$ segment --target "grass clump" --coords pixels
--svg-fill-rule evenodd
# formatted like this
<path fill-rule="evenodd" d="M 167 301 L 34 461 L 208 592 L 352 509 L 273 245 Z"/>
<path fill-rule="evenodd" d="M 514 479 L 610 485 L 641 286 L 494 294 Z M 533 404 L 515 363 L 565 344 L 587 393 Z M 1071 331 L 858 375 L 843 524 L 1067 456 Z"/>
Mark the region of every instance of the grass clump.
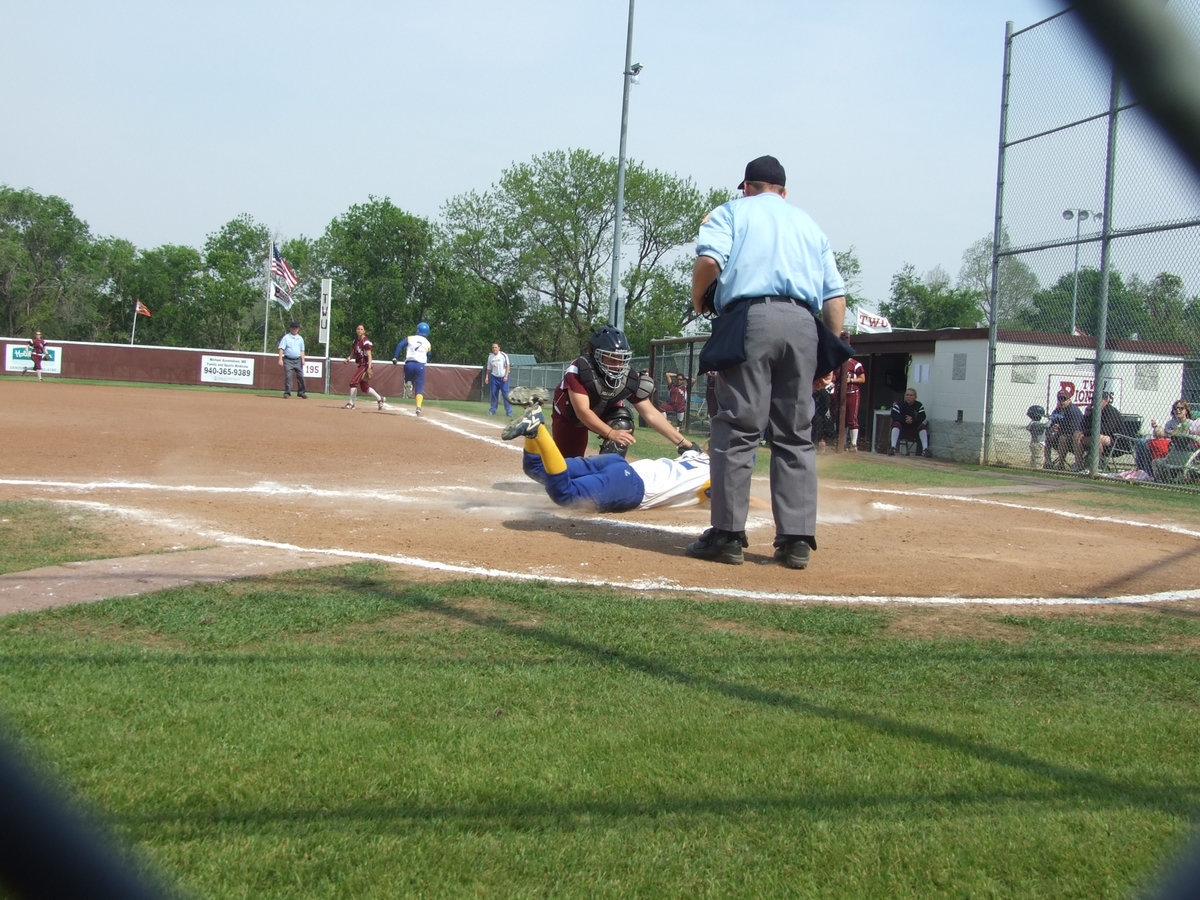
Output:
<path fill-rule="evenodd" d="M 106 535 L 93 516 L 65 511 L 57 504 L 35 501 L 0 501 L 0 545 L 4 550 L 0 555 L 0 575 L 76 561 L 107 558 L 115 553 L 115 545 Z"/>

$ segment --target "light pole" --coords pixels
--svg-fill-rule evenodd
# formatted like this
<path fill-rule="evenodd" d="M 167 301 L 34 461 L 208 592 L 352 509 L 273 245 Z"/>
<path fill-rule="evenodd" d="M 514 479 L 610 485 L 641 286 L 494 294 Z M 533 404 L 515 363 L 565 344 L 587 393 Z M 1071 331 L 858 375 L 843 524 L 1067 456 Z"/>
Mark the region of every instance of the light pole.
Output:
<path fill-rule="evenodd" d="M 643 67 L 640 63 L 631 63 L 634 13 L 634 0 L 629 0 L 629 5 L 625 67 L 623 74 L 624 81 L 614 222 L 614 236 L 612 272 L 610 284 L 610 324 L 616 328 L 624 330 L 624 305 L 619 302 L 618 294 L 624 185 L 626 161 L 626 146 L 630 85 L 637 82 L 637 77 Z"/>
<path fill-rule="evenodd" d="M 1090 218 L 1102 219 L 1102 213 L 1081 209 L 1067 209 L 1062 212 L 1063 219 L 1068 221 L 1075 220 L 1076 226 L 1076 237 L 1074 251 L 1074 271 L 1071 316 L 1070 334 L 1075 335 L 1077 328 L 1077 310 L 1080 230 L 1082 223 Z"/>

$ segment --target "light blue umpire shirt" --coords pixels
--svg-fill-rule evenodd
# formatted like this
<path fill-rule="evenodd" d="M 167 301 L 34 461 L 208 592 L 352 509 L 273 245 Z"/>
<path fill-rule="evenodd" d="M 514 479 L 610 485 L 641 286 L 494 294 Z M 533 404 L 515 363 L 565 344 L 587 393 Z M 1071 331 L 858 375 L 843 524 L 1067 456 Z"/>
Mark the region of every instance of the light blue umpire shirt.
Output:
<path fill-rule="evenodd" d="M 721 267 L 715 298 L 715 310 L 719 314 L 737 299 L 767 296 L 785 296 L 802 300 L 818 313 L 824 301 L 845 294 L 845 287 L 827 237 L 811 217 L 776 193 L 767 192 L 730 201 L 712 211 L 699 230 L 696 255 L 712 257 Z"/>
<path fill-rule="evenodd" d="M 294 334 L 289 330 L 282 337 L 278 345 L 278 349 L 283 350 L 285 357 L 291 359 L 299 359 L 305 352 L 305 343 L 303 337 L 298 334 Z"/>

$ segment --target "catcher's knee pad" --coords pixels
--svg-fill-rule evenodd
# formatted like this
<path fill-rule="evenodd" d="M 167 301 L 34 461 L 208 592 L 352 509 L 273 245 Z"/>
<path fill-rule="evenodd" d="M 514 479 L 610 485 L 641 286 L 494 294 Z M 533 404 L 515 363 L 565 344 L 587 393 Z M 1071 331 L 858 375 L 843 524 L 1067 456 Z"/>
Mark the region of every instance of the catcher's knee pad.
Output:
<path fill-rule="evenodd" d="M 622 406 L 616 408 L 608 413 L 605 418 L 606 424 L 612 429 L 632 432 L 634 428 L 634 421 L 631 413 L 626 407 Z M 604 440 L 601 444 L 600 453 L 615 453 L 624 457 L 627 452 L 627 447 L 610 440 Z"/>

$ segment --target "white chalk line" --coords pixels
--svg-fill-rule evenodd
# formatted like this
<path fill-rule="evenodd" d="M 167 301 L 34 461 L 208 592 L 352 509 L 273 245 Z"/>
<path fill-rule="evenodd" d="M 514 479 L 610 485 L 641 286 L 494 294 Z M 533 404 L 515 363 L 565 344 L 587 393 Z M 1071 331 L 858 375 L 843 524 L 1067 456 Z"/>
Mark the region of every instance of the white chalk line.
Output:
<path fill-rule="evenodd" d="M 755 602 L 796 604 L 830 602 L 865 605 L 952 605 L 1041 606 L 1144 605 L 1200 599 L 1200 590 L 1159 592 L 1148 594 L 1107 597 L 1063 597 L 1057 598 L 991 597 L 971 598 L 958 596 L 846 595 L 752 591 L 743 589 L 687 585 L 671 579 L 640 579 L 632 581 L 614 581 L 610 579 L 594 579 L 448 563 L 411 556 L 373 553 L 334 547 L 303 547 L 296 544 L 249 538 L 223 531 L 199 530 L 198 535 L 226 545 L 256 547 L 360 561 L 371 561 L 480 578 L 501 578 L 523 582 L 542 582 L 572 586 L 604 587 L 635 592 L 677 592 L 719 598 L 742 599 Z M 60 502 L 177 526 L 180 520 L 93 501 L 68 500 Z M 619 520 L 602 519 L 604 525 L 618 524 Z"/>
<path fill-rule="evenodd" d="M 1097 516 L 1047 507 L 958 495 L 864 487 L 840 486 L 836 490 L 855 492 L 925 498 L 966 503 L 975 503 L 1022 511 L 1042 513 L 1072 519 L 1090 522 L 1100 522 L 1130 527 L 1147 528 L 1185 536 L 1200 538 L 1200 532 L 1180 526 L 1167 523 L 1156 523 L 1122 519 L 1109 516 Z"/>

